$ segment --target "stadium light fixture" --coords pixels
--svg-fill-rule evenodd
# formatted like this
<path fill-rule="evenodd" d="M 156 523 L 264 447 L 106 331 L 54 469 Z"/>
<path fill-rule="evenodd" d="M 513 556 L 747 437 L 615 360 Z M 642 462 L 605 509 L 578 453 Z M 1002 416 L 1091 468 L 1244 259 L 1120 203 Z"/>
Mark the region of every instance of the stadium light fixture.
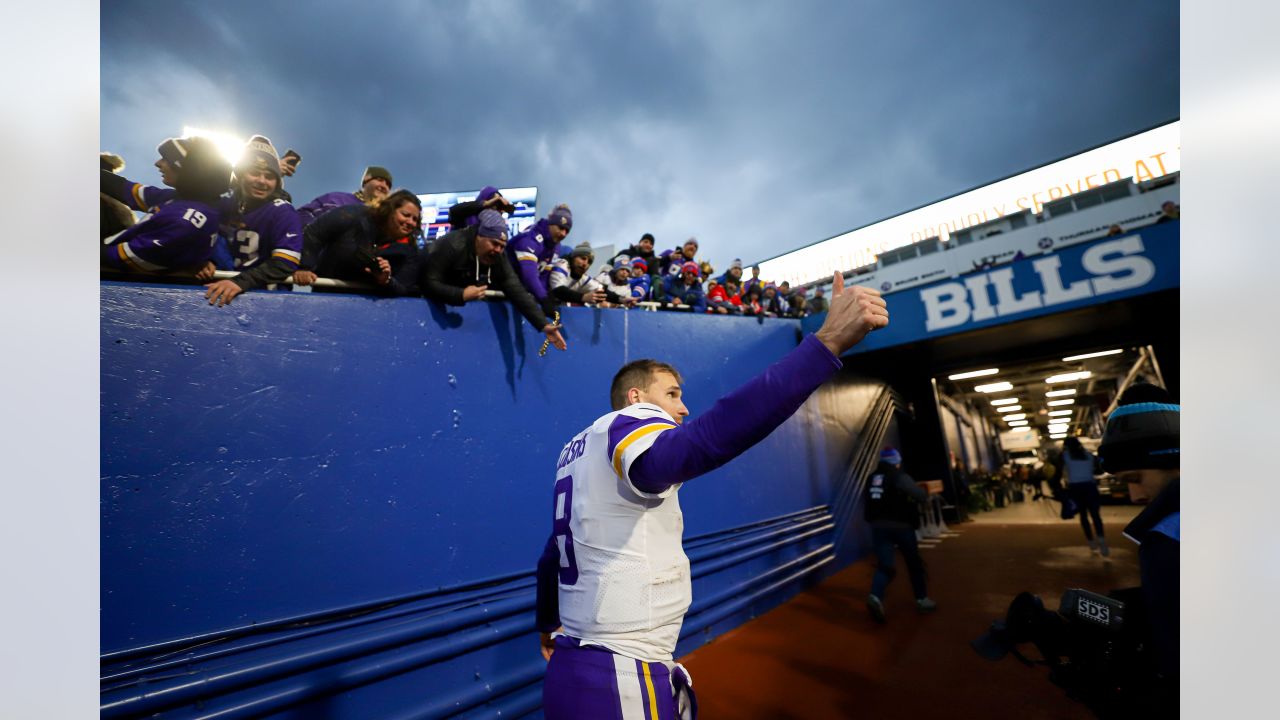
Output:
<path fill-rule="evenodd" d="M 1070 405 L 1075 404 L 1075 398 L 1069 398 L 1067 399 L 1061 399 L 1049 401 L 1045 404 L 1051 407 L 1057 406 Z"/>
<path fill-rule="evenodd" d="M 1004 398 L 1000 399 L 995 399 L 991 401 L 991 405 L 998 406 L 1012 404 L 1020 402 L 1018 398 Z"/>
<path fill-rule="evenodd" d="M 1007 422 L 1017 421 L 1026 419 L 1026 413 L 1016 413 L 1004 416 L 1003 419 Z"/>
<path fill-rule="evenodd" d="M 998 383 L 994 383 L 975 386 L 973 391 L 984 393 L 998 392 L 1010 390 L 1014 387 L 1010 382 L 1000 382 Z"/>
<path fill-rule="evenodd" d="M 1052 417 L 1055 416 L 1068 416 L 1074 414 L 1075 410 L 1064 409 L 1062 410 L 1057 410 L 1049 411 L 1048 415 Z"/>
<path fill-rule="evenodd" d="M 228 133 L 206 130 L 190 126 L 183 126 L 182 138 L 203 137 L 212 141 L 221 153 L 233 166 L 239 161 L 246 141 Z"/>
<path fill-rule="evenodd" d="M 1089 378 L 1093 374 L 1089 371 L 1079 371 L 1077 372 L 1065 373 L 1051 376 L 1045 379 L 1045 384 L 1051 384 L 1063 382 L 1073 382 Z"/>
<path fill-rule="evenodd" d="M 1048 391 L 1044 394 L 1048 397 L 1058 397 L 1072 395 L 1076 394 L 1076 389 L 1072 388 L 1073 389 L 1068 389 Z"/>
<path fill-rule="evenodd" d="M 1022 409 L 1022 405 L 1011 405 L 995 408 L 998 413 L 1016 412 Z"/>
<path fill-rule="evenodd" d="M 966 372 L 947 376 L 952 381 L 994 375 L 1000 371 L 997 367 L 988 369 Z"/>
<path fill-rule="evenodd" d="M 1091 358 L 1113 355 L 1122 353 L 1124 349 L 1114 349 L 1112 350 L 1102 351 L 1066 357 L 1062 358 L 1062 362 L 1069 362 Z"/>

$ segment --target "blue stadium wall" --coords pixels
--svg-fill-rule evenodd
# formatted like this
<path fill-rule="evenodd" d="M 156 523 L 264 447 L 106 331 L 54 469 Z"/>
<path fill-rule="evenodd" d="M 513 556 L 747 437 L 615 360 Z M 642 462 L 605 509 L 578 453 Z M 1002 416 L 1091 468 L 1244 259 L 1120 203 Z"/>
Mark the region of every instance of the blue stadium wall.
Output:
<path fill-rule="evenodd" d="M 501 302 L 449 308 L 417 300 L 314 293 L 250 292 L 221 310 L 206 305 L 200 288 L 104 282 L 101 289 L 101 588 L 102 716 L 337 718 L 517 717 L 538 714 L 543 663 L 533 628 L 533 567 L 550 530 L 554 465 L 563 443 L 607 410 L 612 373 L 625 361 L 651 356 L 673 362 L 685 375 L 688 406 L 695 415 L 795 347 L 798 322 L 580 308 L 563 312 L 570 352 L 537 356 L 542 337 Z M 694 564 L 694 601 L 677 652 L 679 656 L 777 605 L 864 554 L 865 529 L 841 498 L 851 494 L 847 466 L 882 383 L 843 371 L 760 446 L 681 490 L 687 550 Z"/>

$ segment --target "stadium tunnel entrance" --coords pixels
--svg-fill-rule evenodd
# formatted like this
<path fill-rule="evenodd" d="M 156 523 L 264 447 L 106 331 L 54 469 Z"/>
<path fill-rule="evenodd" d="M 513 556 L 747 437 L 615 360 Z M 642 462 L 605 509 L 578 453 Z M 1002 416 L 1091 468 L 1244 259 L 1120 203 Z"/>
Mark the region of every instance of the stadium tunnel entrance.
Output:
<path fill-rule="evenodd" d="M 1078 436 L 1089 446 L 1100 437 L 1106 415 L 1121 392 L 1135 381 L 1161 383 L 1177 398 L 1179 386 L 1177 288 L 898 346 L 845 358 L 845 362 L 860 372 L 883 379 L 902 395 L 908 415 L 900 419 L 896 433 L 909 469 L 918 480 L 942 479 L 948 505 L 963 506 L 961 477 L 997 473 L 1002 466 L 1014 471 L 1022 464 L 1036 466 L 1059 451 L 1064 433 Z M 982 375 L 966 376 L 976 371 L 989 371 Z"/>

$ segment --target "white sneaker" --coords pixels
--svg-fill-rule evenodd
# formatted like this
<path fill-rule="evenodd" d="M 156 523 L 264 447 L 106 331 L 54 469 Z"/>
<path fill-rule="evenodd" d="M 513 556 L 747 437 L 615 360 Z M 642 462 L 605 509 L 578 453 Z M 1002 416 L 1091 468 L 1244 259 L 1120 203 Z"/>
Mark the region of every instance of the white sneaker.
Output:
<path fill-rule="evenodd" d="M 1099 551 L 1102 557 L 1106 557 L 1110 554 L 1108 545 L 1104 537 L 1098 539 L 1099 547 Z"/>
<path fill-rule="evenodd" d="M 926 597 L 917 600 L 916 603 L 918 611 L 922 614 L 931 612 L 937 609 L 937 603 L 930 598 Z"/>
<path fill-rule="evenodd" d="M 1099 543 L 1097 539 L 1088 539 L 1088 545 L 1092 554 L 1097 554 L 1099 551 Z"/>

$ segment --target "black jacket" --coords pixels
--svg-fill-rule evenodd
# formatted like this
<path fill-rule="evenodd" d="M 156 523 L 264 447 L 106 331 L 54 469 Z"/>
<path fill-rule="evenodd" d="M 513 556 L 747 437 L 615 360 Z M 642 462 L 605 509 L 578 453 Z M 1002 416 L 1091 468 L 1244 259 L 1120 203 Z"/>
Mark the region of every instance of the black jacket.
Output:
<path fill-rule="evenodd" d="M 1180 510 L 1179 479 L 1174 479 L 1124 530 L 1125 535 L 1140 543 L 1138 556 L 1142 583 L 1142 591 L 1159 669 L 1168 678 L 1177 678 L 1179 665 L 1180 559 L 1180 541 L 1155 528 Z"/>
<path fill-rule="evenodd" d="M 416 245 L 408 249 L 401 249 L 397 243 L 389 243 L 374 225 L 364 205 L 350 205 L 327 212 L 305 227 L 301 268 L 314 271 L 319 276 L 348 280 L 373 282 L 372 275 L 363 271 L 373 257 L 384 257 L 390 264 L 393 272 L 388 286 L 379 286 L 379 291 L 395 296 L 403 296 L 417 293 L 418 258 Z M 379 249 L 379 244 L 386 244 L 385 248 Z"/>
<path fill-rule="evenodd" d="M 914 528 L 918 526 L 919 513 L 916 503 L 923 503 L 928 497 L 927 492 L 916 484 L 910 476 L 896 467 L 881 461 L 868 480 L 864 494 L 866 519 L 873 527 L 896 528 Z"/>
<path fill-rule="evenodd" d="M 506 298 L 540 332 L 549 322 L 533 296 L 525 289 L 504 253 L 491 265 L 479 264 L 475 249 L 478 226 L 469 226 L 449 233 L 436 239 L 426 253 L 419 278 L 419 285 L 424 296 L 450 305 L 460 306 L 464 304 L 463 289 L 473 285 L 487 285 L 489 289 L 502 291 Z"/>

